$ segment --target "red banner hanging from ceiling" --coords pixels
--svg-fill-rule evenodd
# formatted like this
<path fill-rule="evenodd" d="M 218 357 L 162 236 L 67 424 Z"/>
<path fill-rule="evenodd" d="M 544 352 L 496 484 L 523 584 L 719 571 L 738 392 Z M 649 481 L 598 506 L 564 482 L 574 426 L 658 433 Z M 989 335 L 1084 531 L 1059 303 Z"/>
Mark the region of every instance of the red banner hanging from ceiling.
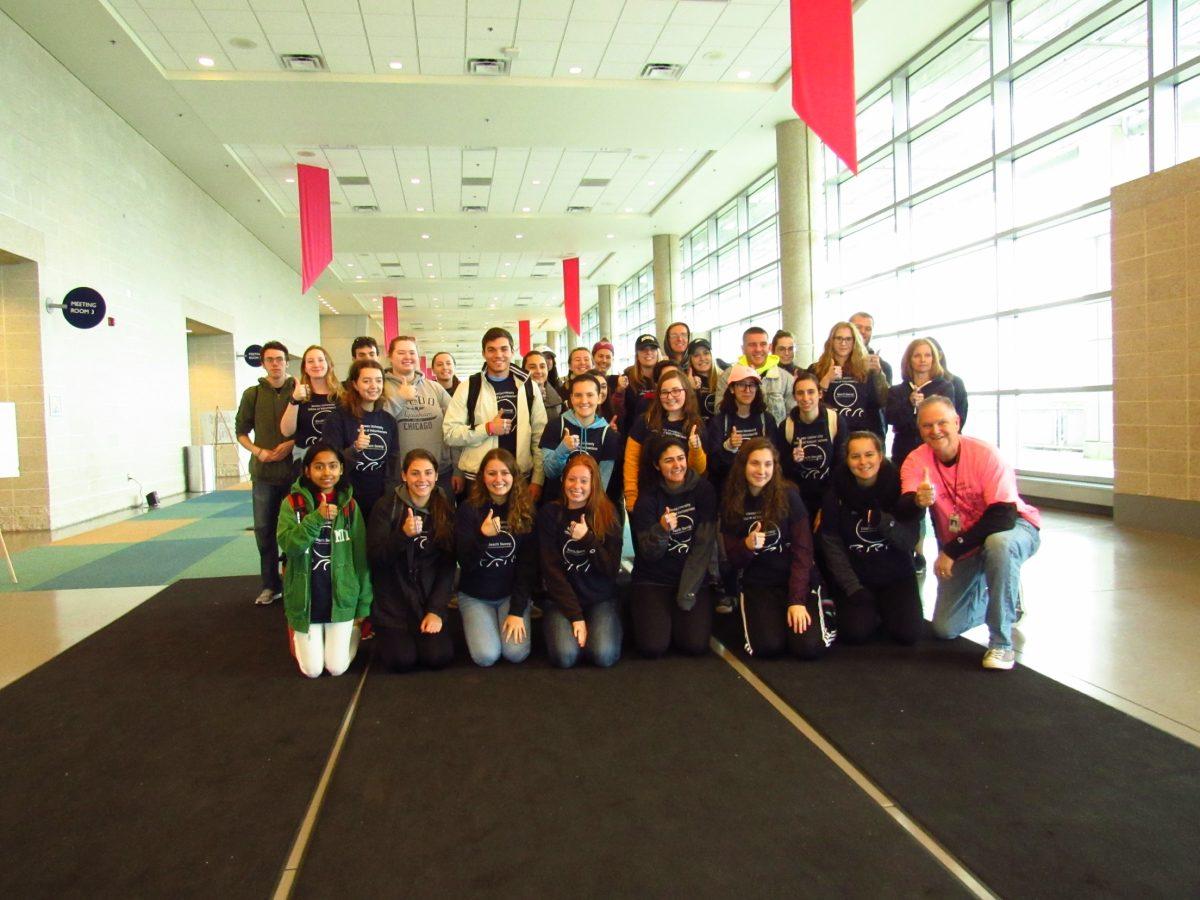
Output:
<path fill-rule="evenodd" d="M 518 325 L 518 341 L 520 353 L 522 357 L 529 353 L 532 347 L 531 340 L 531 322 L 528 320 L 519 320 Z"/>
<path fill-rule="evenodd" d="M 853 46 L 852 0 L 790 0 L 792 67 L 792 104 L 796 113 L 847 166 L 855 174 L 858 169 L 855 114 L 856 110 Z"/>
<path fill-rule="evenodd" d="M 382 305 L 383 323 L 385 346 L 390 348 L 391 342 L 399 333 L 398 318 L 398 299 L 394 296 L 383 296 Z"/>
<path fill-rule="evenodd" d="M 328 169 L 298 164 L 297 168 L 302 262 L 302 293 L 309 289 L 332 260 L 333 252 L 329 176 Z"/>
<path fill-rule="evenodd" d="M 579 261 L 577 257 L 563 259 L 562 266 L 563 273 L 564 311 L 568 327 L 577 335 L 581 333 L 580 303 L 580 284 Z"/>

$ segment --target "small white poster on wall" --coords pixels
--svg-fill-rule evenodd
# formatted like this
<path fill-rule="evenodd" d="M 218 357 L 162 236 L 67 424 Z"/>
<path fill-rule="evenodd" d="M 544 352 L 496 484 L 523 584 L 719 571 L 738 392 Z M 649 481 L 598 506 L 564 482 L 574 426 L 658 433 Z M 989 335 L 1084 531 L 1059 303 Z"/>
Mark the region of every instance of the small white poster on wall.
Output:
<path fill-rule="evenodd" d="M 15 478 L 20 476 L 19 465 L 16 420 L 16 408 L 14 402 L 0 402 L 0 478 Z"/>

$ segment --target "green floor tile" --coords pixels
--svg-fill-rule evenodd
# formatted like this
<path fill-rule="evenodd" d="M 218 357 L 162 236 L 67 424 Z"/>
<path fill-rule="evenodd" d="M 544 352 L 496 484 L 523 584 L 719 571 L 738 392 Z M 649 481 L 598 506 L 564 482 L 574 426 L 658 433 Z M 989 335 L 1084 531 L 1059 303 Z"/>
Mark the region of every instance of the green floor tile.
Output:
<path fill-rule="evenodd" d="M 15 585 L 11 583 L 6 567 L 0 569 L 0 592 L 24 591 L 42 589 L 42 585 L 81 567 L 86 566 L 118 551 L 135 546 L 129 543 L 103 544 L 35 547 L 13 555 L 13 564 L 20 582 Z"/>
<path fill-rule="evenodd" d="M 201 578 L 246 575 L 256 575 L 260 572 L 257 548 L 252 534 L 246 532 L 244 536 L 231 540 L 180 572 L 175 578 Z"/>

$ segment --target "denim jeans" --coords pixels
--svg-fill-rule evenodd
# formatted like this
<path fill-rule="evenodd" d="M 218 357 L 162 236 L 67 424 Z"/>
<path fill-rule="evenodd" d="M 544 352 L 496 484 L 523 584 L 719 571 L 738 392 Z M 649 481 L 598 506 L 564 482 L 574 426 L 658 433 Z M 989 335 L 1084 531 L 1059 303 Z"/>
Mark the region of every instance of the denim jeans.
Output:
<path fill-rule="evenodd" d="M 281 504 L 289 492 L 289 486 L 255 481 L 252 488 L 253 520 L 255 537 L 260 559 L 261 581 L 262 589 L 268 589 L 275 593 L 281 592 L 282 584 L 279 572 L 279 554 L 276 533 Z"/>
<path fill-rule="evenodd" d="M 619 660 L 621 651 L 622 627 L 616 599 L 583 607 L 584 620 L 587 627 L 587 638 L 585 647 L 581 649 L 573 634 L 571 621 L 554 605 L 547 609 L 542 620 L 546 638 L 547 653 L 553 665 L 562 668 L 569 668 L 575 665 L 581 653 L 588 655 L 594 664 L 601 667 L 610 667 Z"/>
<path fill-rule="evenodd" d="M 490 600 L 472 597 L 460 591 L 458 595 L 458 606 L 462 619 L 466 642 L 472 659 L 478 666 L 491 667 L 502 657 L 512 663 L 520 663 L 530 655 L 530 609 L 527 605 L 524 615 L 525 637 L 520 643 L 513 643 L 502 639 L 502 625 L 510 610 L 510 598 Z"/>
<path fill-rule="evenodd" d="M 1040 532 L 1025 520 L 1020 518 L 1011 530 L 989 534 L 979 551 L 955 561 L 950 578 L 939 582 L 933 621 L 934 632 L 941 638 L 953 638 L 985 622 L 989 630 L 989 648 L 1011 649 L 1011 630 L 1019 591 L 1021 566 L 1040 546 Z"/>

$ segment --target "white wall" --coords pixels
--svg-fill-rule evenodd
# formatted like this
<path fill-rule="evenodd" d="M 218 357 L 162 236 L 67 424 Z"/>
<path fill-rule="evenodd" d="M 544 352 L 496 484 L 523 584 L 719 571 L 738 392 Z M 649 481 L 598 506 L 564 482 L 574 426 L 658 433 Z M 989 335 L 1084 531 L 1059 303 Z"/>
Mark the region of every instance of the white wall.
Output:
<path fill-rule="evenodd" d="M 38 262 L 41 296 L 59 299 L 75 285 L 93 286 L 105 296 L 116 326 L 79 331 L 67 325 L 58 310 L 42 314 L 41 343 L 44 371 L 51 524 L 56 528 L 129 506 L 135 495 L 126 473 L 166 496 L 184 489 L 181 448 L 190 441 L 185 313 L 232 332 L 236 349 L 277 337 L 299 351 L 319 337 L 317 302 L 299 295 L 299 275 L 266 248 L 0 12 L 0 247 Z M 238 394 L 262 373 L 238 361 L 235 367 Z M 49 415 L 52 398 L 62 415 Z"/>

